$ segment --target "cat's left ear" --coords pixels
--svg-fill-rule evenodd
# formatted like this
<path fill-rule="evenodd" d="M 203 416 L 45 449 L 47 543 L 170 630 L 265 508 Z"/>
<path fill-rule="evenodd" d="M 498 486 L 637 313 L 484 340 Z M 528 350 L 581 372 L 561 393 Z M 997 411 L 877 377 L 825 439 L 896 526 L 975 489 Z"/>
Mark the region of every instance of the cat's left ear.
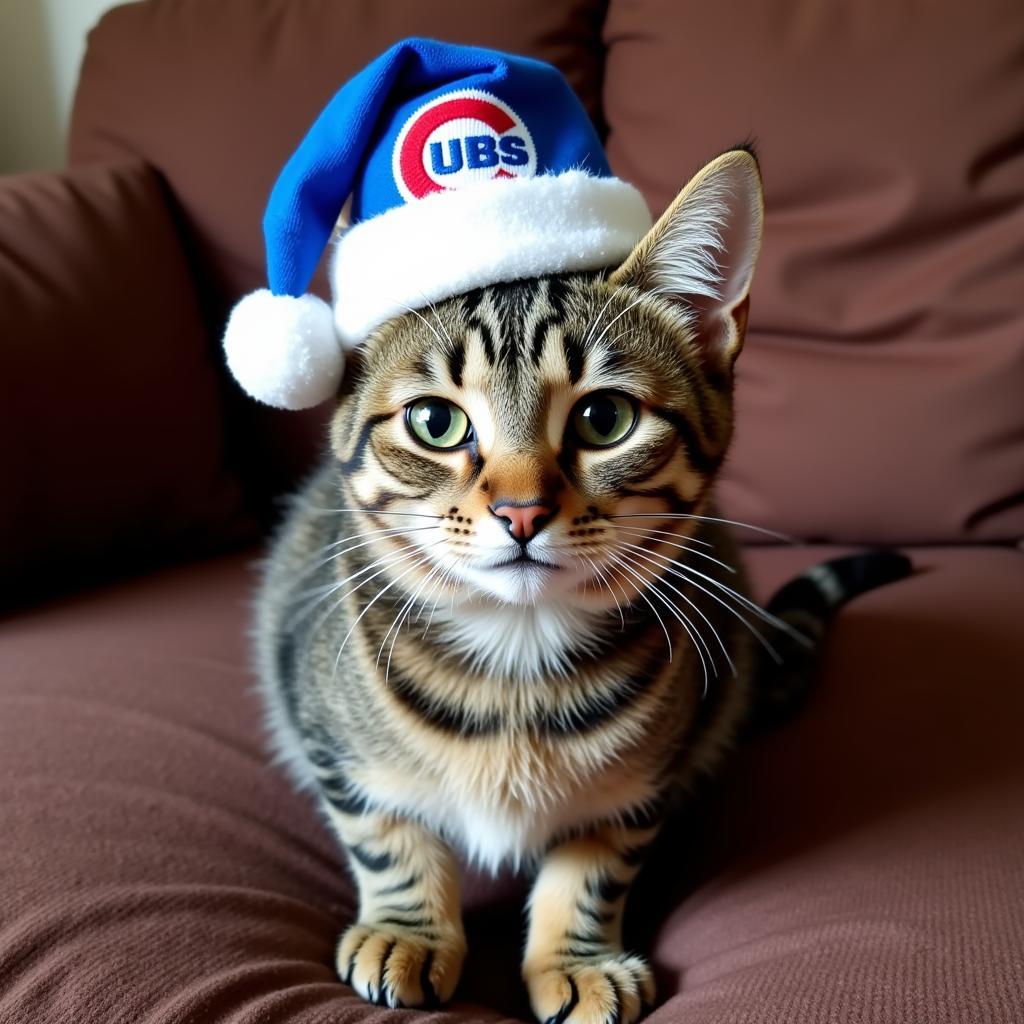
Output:
<path fill-rule="evenodd" d="M 661 295 L 678 306 L 706 357 L 713 364 L 730 370 L 743 344 L 749 306 L 749 290 L 760 246 L 763 221 L 763 193 L 759 166 L 752 151 L 737 148 L 720 155 L 696 174 L 619 268 L 608 279 L 612 285 L 629 285 Z"/>

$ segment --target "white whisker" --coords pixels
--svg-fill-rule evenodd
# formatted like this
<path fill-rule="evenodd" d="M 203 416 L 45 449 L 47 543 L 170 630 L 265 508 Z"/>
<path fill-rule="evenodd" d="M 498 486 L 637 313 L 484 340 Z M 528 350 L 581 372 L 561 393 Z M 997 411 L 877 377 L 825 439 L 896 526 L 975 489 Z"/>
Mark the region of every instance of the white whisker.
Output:
<path fill-rule="evenodd" d="M 640 596 L 650 608 L 660 624 L 666 639 L 668 650 L 668 661 L 672 662 L 673 658 L 673 654 L 671 638 L 668 630 L 663 620 L 655 607 L 644 592 L 644 590 L 635 583 L 631 582 L 639 597 Z M 613 562 L 620 565 L 624 569 L 634 575 L 627 565 L 614 555 L 609 555 Z M 636 577 L 641 579 L 643 583 L 642 577 Z"/>
<path fill-rule="evenodd" d="M 358 513 L 382 515 L 391 515 L 441 520 L 443 516 L 432 514 L 417 513 L 361 508 L 357 507 L 351 508 L 315 508 L 309 507 L 310 511 L 326 514 L 341 513 Z"/>
<path fill-rule="evenodd" d="M 339 598 L 318 621 L 311 633 L 316 633 L 333 613 L 346 599 L 373 579 L 385 572 L 393 565 L 410 557 L 407 552 L 428 549 L 444 542 L 443 538 L 424 549 L 420 549 L 414 544 L 408 545 L 397 554 L 386 556 L 367 566 L 338 583 L 336 590 L 378 565 L 384 564 L 377 571 L 366 577 Z"/>
<path fill-rule="evenodd" d="M 418 289 L 422 298 L 423 298 L 431 312 L 438 327 L 443 334 L 450 348 L 454 350 L 456 345 L 443 321 L 439 315 L 433 302 L 430 301 L 422 291 Z"/>
<path fill-rule="evenodd" d="M 394 630 L 385 670 L 385 686 L 389 678 L 390 666 L 395 647 L 402 625 L 419 595 L 433 577 L 441 569 L 441 564 L 437 563 L 427 574 L 408 598 L 405 604 L 401 609 L 383 639 L 377 656 L 376 665 L 378 667 L 383 650 L 388 638 Z"/>
<path fill-rule="evenodd" d="M 690 566 L 677 563 L 680 569 L 688 573 L 694 574 L 707 581 L 730 596 L 766 623 L 786 633 L 799 642 L 809 646 L 813 646 L 809 640 L 788 623 L 772 614 L 752 600 L 721 581 L 703 573 Z M 664 558 L 668 556 L 658 556 Z"/>
<path fill-rule="evenodd" d="M 656 552 L 649 552 L 653 557 L 662 559 L 670 564 L 665 566 L 665 571 L 677 576 L 707 595 L 721 605 L 743 624 L 762 645 L 777 664 L 781 664 L 781 658 L 776 650 L 758 629 L 743 616 L 737 609 L 725 602 L 722 598 L 699 583 L 686 573 L 693 572 L 730 594 L 736 599 L 747 600 L 720 582 L 668 557 Z M 773 625 L 777 622 L 788 631 L 792 628 L 770 615 L 758 606 L 754 605 L 754 609 L 768 622 Z"/>
<path fill-rule="evenodd" d="M 609 582 L 614 581 L 618 583 L 619 589 L 626 607 L 632 611 L 633 602 L 630 599 L 621 581 L 621 572 L 615 567 L 610 565 L 606 565 L 602 568 L 608 572 Z"/>
<path fill-rule="evenodd" d="M 718 672 L 709 647 L 703 637 L 685 614 L 681 612 L 675 604 L 660 591 L 653 581 L 647 581 L 647 586 L 663 603 L 680 623 L 690 638 L 701 662 L 704 679 L 703 695 L 707 694 L 709 681 L 708 672 L 708 662 L 710 661 L 712 672 L 717 678 Z M 617 556 L 622 558 L 626 564 L 630 564 L 646 572 L 651 572 L 638 561 L 620 552 Z M 658 582 L 675 590 L 671 585 L 657 574 L 653 574 Z"/>
<path fill-rule="evenodd" d="M 707 548 L 714 548 L 713 543 L 693 536 L 682 535 L 674 531 L 658 530 L 654 528 L 633 526 L 627 527 L 618 526 L 616 523 L 610 523 L 614 528 L 621 529 L 625 529 L 644 530 L 651 533 L 662 533 L 682 540 L 685 539 L 688 544 L 693 544 Z M 617 518 L 622 518 L 622 516 L 609 516 L 608 519 Z"/>
<path fill-rule="evenodd" d="M 616 605 L 620 620 L 620 633 L 625 627 L 625 621 L 621 606 L 618 601 L 616 596 L 595 561 L 584 554 L 574 552 L 571 547 L 565 549 L 578 564 L 585 560 L 590 566 L 592 577 L 596 580 L 608 591 Z M 586 579 L 583 584 L 585 594 L 590 580 Z M 600 593 L 600 588 L 596 588 L 598 593 Z"/>
<path fill-rule="evenodd" d="M 583 347 L 586 348 L 605 313 L 608 308 L 617 295 L 617 288 L 609 297 L 592 323 L 585 336 L 582 343 Z"/>
<path fill-rule="evenodd" d="M 419 311 L 407 304 L 396 300 L 392 300 L 397 305 L 401 307 L 419 319 L 433 335 L 439 344 L 444 348 L 445 342 L 437 331 Z"/>
<path fill-rule="evenodd" d="M 605 336 L 610 328 L 623 316 L 638 304 L 646 299 L 647 295 L 641 295 L 618 314 L 610 320 L 601 333 L 593 343 L 594 348 L 598 345 Z"/>
<path fill-rule="evenodd" d="M 433 526 L 406 526 L 402 527 L 383 527 L 372 530 L 345 536 L 324 546 L 321 550 L 325 552 L 351 541 L 370 536 L 376 536 L 406 532 L 424 531 L 437 528 Z"/>
<path fill-rule="evenodd" d="M 444 568 L 440 574 L 436 577 L 430 591 L 426 596 L 417 611 L 415 617 L 412 621 L 415 623 L 419 622 L 426 608 L 427 603 L 433 600 L 432 609 L 437 607 L 440 597 L 439 593 L 449 575 L 454 568 L 455 563 L 454 558 L 452 564 Z M 435 594 L 438 595 L 435 599 Z"/>
<path fill-rule="evenodd" d="M 444 334 L 449 345 L 454 348 L 454 342 L 438 314 L 434 304 L 421 289 L 417 288 L 424 305 L 430 310 L 438 327 Z M 391 296 L 389 301 L 420 318 L 431 331 L 440 344 L 444 347 L 444 343 L 436 331 L 427 323 L 418 310 L 403 301 Z"/>
<path fill-rule="evenodd" d="M 410 565 L 388 583 L 365 605 L 351 625 L 338 650 L 334 664 L 333 675 L 336 675 L 337 671 L 344 648 L 361 620 L 380 598 L 389 590 L 416 569 L 430 561 L 429 556 L 425 556 Z"/>
<path fill-rule="evenodd" d="M 795 538 L 769 529 L 738 521 L 723 518 L 693 514 L 675 513 L 644 513 L 629 515 L 617 514 L 605 517 L 611 519 L 653 518 L 668 519 L 682 519 L 720 523 L 748 529 L 794 545 L 799 543 Z"/>
<path fill-rule="evenodd" d="M 699 606 L 688 596 L 659 574 L 660 582 L 687 602 L 707 625 L 712 632 L 735 678 L 738 674 L 737 669 L 718 631 Z M 637 545 L 627 543 L 626 546 L 638 552 L 640 557 L 657 568 L 661 566 L 648 554 L 642 554 L 646 550 Z"/>
<path fill-rule="evenodd" d="M 443 596 L 443 589 L 455 575 L 459 563 L 457 558 L 453 558 L 452 564 L 442 575 L 438 588 L 438 595 L 431 608 L 422 636 L 425 639 L 428 633 L 438 607 Z M 455 589 L 453 586 L 452 593 L 452 604 L 454 609 L 454 601 Z"/>
<path fill-rule="evenodd" d="M 589 564 L 598 578 L 608 591 L 614 601 L 620 620 L 620 632 L 625 630 L 625 620 L 622 608 L 616 596 L 609 583 L 606 579 L 602 570 L 593 559 L 585 555 L 581 555 Z"/>
<path fill-rule="evenodd" d="M 687 544 L 658 539 L 654 537 L 654 542 L 687 551 L 691 554 L 704 558 L 718 565 L 730 573 L 735 574 L 737 570 L 720 559 L 701 551 L 694 550 Z M 679 534 L 674 534 L 669 531 L 651 530 L 640 528 L 624 527 L 612 523 L 613 528 L 618 531 L 635 536 L 644 536 L 651 537 L 655 534 L 664 534 L 668 536 L 674 536 L 678 538 Z"/>
<path fill-rule="evenodd" d="M 295 585 L 312 575 L 319 569 L 333 561 L 351 552 L 381 541 L 413 533 L 438 529 L 434 526 L 391 528 L 376 532 L 377 536 L 345 548 L 330 555 L 310 566 L 309 565 L 291 582 Z M 318 554 L 322 555 L 330 549 L 346 542 L 342 540 L 333 543 L 324 547 Z M 355 539 L 363 534 L 345 540 Z"/>
<path fill-rule="evenodd" d="M 442 571 L 438 575 L 434 577 L 433 584 L 416 611 L 415 617 L 411 619 L 411 623 L 418 623 L 422 616 L 428 604 L 433 598 L 444 579 L 447 571 L 447 567 L 442 567 Z"/>
<path fill-rule="evenodd" d="M 292 604 L 306 596 L 319 593 L 326 589 L 336 589 L 342 586 L 350 580 L 389 560 L 401 557 L 403 552 L 411 550 L 417 547 L 413 542 L 403 544 L 397 551 L 390 551 L 376 558 L 352 574 L 341 580 L 334 580 L 329 583 L 308 588 L 301 591 L 292 592 Z"/>

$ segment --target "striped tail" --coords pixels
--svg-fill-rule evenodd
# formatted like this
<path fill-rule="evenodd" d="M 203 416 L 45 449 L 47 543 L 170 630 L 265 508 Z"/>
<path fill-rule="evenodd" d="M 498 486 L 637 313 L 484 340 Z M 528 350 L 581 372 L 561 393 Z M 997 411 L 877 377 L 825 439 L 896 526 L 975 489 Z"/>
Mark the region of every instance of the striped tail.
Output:
<path fill-rule="evenodd" d="M 781 587 L 765 606 L 767 611 L 790 627 L 791 631 L 779 629 L 771 636 L 771 643 L 780 658 L 779 663 L 766 651 L 762 651 L 757 680 L 757 701 L 753 711 L 750 732 L 762 732 L 787 720 L 803 705 L 816 679 L 829 623 L 842 606 L 865 592 L 909 576 L 913 568 L 909 557 L 893 550 L 877 549 L 817 564 Z"/>

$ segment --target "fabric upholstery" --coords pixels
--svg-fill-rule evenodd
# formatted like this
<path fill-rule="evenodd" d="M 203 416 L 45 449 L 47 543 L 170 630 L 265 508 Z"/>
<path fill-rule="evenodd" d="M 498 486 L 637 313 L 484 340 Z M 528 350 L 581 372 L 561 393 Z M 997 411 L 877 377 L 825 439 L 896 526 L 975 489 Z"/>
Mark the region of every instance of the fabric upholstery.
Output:
<path fill-rule="evenodd" d="M 660 0 L 611 0 L 604 36 L 608 48 L 604 94 L 609 159 L 616 174 L 640 186 L 658 213 L 703 161 L 742 140 L 753 137 L 762 161 L 767 201 L 763 255 L 754 283 L 748 340 L 738 368 L 738 429 L 721 494 L 728 514 L 808 539 L 909 543 L 1021 538 L 1024 532 L 1024 152 L 1020 145 L 1020 118 L 1024 103 L 1024 6 L 1005 0 L 903 4 L 790 0 L 696 5 Z"/>
<path fill-rule="evenodd" d="M 843 613 L 829 648 L 819 689 L 801 717 L 747 749 L 714 792 L 675 828 L 639 893 L 631 930 L 651 942 L 663 1001 L 651 1024 L 797 1021 L 803 1024 L 890 1024 L 895 1021 L 1012 1024 L 1024 1006 L 1021 791 L 1024 639 L 1017 623 L 1024 600 L 1024 552 L 979 548 L 917 550 L 915 577 L 862 598 Z M 382 1021 L 394 1015 L 365 1005 L 333 977 L 330 962 L 335 935 L 353 913 L 353 895 L 338 849 L 317 812 L 267 760 L 244 640 L 254 553 L 168 571 L 38 608 L 0 624 L 0 848 L 0 1019 L 11 1024 L 58 1024 Z M 471 878 L 466 898 L 472 955 L 455 1005 L 431 1018 L 440 1021 L 528 1019 L 517 978 L 522 885 Z M 750 554 L 762 591 L 829 553 L 825 550 L 761 548 Z"/>
<path fill-rule="evenodd" d="M 0 456 L 4 500 L 0 505 L 0 572 L 12 590 L 55 574 L 64 582 L 84 563 L 117 563 L 209 549 L 235 536 L 241 494 L 226 466 L 220 389 L 186 262 L 156 175 L 135 160 L 66 172 L 9 177 L 0 182 Z"/>

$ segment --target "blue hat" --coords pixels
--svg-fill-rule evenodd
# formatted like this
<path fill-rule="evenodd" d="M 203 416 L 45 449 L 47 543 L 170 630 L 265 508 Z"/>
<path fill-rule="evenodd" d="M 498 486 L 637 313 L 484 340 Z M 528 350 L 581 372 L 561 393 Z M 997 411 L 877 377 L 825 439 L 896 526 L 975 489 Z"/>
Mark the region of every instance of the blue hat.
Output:
<path fill-rule="evenodd" d="M 547 63 L 480 48 L 410 38 L 393 46 L 347 83 L 328 103 L 284 168 L 273 189 L 263 221 L 269 286 L 242 298 L 231 315 L 224 341 L 229 366 L 241 385 L 256 399 L 284 408 L 305 408 L 334 396 L 344 367 L 343 348 L 356 346 L 388 318 L 480 286 L 545 274 L 607 267 L 624 258 L 652 223 L 640 192 L 611 175 L 601 144 L 584 110 L 559 71 Z M 335 245 L 330 271 L 334 307 L 305 292 L 345 208 L 346 222 Z"/>

